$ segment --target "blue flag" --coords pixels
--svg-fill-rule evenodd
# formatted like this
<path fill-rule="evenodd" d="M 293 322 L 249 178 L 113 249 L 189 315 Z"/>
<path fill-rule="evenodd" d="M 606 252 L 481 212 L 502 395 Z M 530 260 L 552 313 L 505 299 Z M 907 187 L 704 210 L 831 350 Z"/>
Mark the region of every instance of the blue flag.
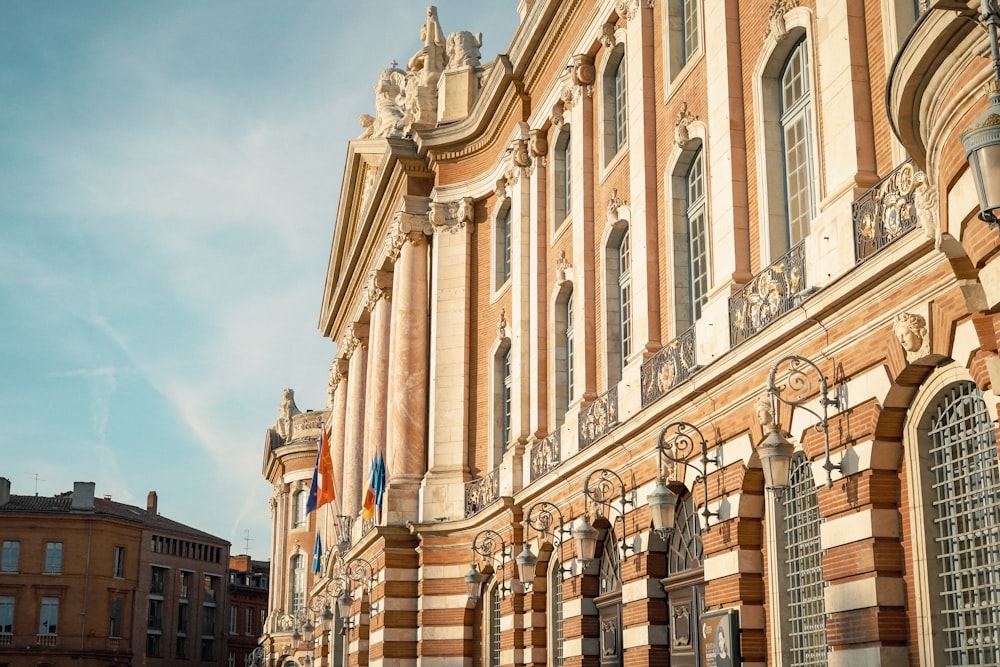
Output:
<path fill-rule="evenodd" d="M 379 524 L 382 521 L 383 499 L 386 483 L 386 469 L 384 456 L 380 450 L 376 455 L 375 464 L 376 468 L 375 470 L 373 488 L 375 497 L 376 519 Z"/>
<path fill-rule="evenodd" d="M 320 534 L 317 531 L 315 542 L 313 557 L 312 569 L 314 573 L 320 573 L 322 568 L 322 547 Z"/>

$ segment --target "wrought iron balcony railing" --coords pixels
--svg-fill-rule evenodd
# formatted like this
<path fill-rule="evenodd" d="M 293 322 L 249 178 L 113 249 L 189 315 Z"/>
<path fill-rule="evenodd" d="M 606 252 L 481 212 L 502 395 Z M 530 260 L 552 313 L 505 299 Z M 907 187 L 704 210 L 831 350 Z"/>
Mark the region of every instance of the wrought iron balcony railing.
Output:
<path fill-rule="evenodd" d="M 580 411 L 579 424 L 579 449 L 583 450 L 611 431 L 618 423 L 618 406 L 617 385 L 594 400 Z"/>
<path fill-rule="evenodd" d="M 855 245 L 855 262 L 858 266 L 915 227 L 918 221 L 915 200 L 918 173 L 912 161 L 905 161 L 852 203 L 852 211 Z"/>
<path fill-rule="evenodd" d="M 561 462 L 561 444 L 560 435 L 557 431 L 534 443 L 531 450 L 530 465 L 530 481 L 533 482 L 558 466 Z"/>
<path fill-rule="evenodd" d="M 780 258 L 755 276 L 737 292 L 729 297 L 730 329 L 730 342 L 733 347 L 754 336 L 783 314 L 794 308 L 797 303 L 796 297 L 806 287 L 804 242 L 800 242 Z"/>
<path fill-rule="evenodd" d="M 477 513 L 489 504 L 499 498 L 499 466 L 479 479 L 473 480 L 465 484 L 465 516 L 469 517 Z"/>
<path fill-rule="evenodd" d="M 641 366 L 641 401 L 644 408 L 651 403 L 688 378 L 696 367 L 695 350 L 695 329 L 691 327 L 659 350 Z"/>

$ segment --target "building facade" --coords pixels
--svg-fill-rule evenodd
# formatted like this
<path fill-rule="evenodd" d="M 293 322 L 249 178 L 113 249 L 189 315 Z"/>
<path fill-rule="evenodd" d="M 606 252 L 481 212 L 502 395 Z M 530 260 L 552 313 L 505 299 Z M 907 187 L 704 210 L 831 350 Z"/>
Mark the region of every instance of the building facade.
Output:
<path fill-rule="evenodd" d="M 433 7 L 426 14 L 419 52 L 382 72 L 361 136 L 349 144 L 320 318 L 321 333 L 338 343 L 324 418 L 335 464 L 338 516 L 319 515 L 316 530 L 337 535 L 341 549 L 327 551 L 308 595 L 341 598 L 342 645 L 299 643 L 268 658 L 338 665 L 865 665 L 995 664 L 1000 661 L 1000 620 L 994 598 L 1000 576 L 1000 477 L 996 446 L 1000 238 L 982 220 L 960 137 L 987 105 L 981 87 L 992 79 L 986 35 L 977 24 L 979 2 L 776 0 L 770 3 L 684 0 L 523 0 L 518 28 L 506 52 L 484 64 L 473 32 L 445 32 Z M 385 457 L 385 494 L 373 521 L 360 520 L 369 475 Z M 304 454 L 298 480 L 311 475 L 312 457 Z M 286 551 L 293 530 L 274 532 Z"/>
<path fill-rule="evenodd" d="M 141 665 L 152 667 L 181 664 L 226 664 L 226 648 L 222 617 L 226 602 L 226 571 L 229 542 L 158 515 L 156 492 L 149 493 L 146 509 L 95 497 L 93 482 L 76 482 L 73 491 L 53 497 L 11 495 L 9 480 L 0 477 L 0 539 L 3 553 L 0 568 L 0 662 L 11 667 Z"/>
<path fill-rule="evenodd" d="M 268 615 L 268 598 L 270 562 L 252 560 L 249 555 L 236 555 L 229 558 L 228 633 L 228 652 L 227 663 L 228 667 L 250 667 L 254 650 L 258 647 Z"/>

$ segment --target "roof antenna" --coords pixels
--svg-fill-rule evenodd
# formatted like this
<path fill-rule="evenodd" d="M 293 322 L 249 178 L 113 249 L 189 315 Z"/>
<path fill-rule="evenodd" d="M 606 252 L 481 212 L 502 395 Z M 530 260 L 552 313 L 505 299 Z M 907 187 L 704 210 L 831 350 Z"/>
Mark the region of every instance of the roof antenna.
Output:
<path fill-rule="evenodd" d="M 40 477 L 38 473 L 25 473 L 34 478 L 35 486 L 35 496 L 38 497 L 38 481 L 48 481 L 46 480 L 40 480 Z"/>
<path fill-rule="evenodd" d="M 249 554 L 249 544 L 253 541 L 250 537 L 250 530 L 245 528 L 244 533 L 245 549 L 245 553 Z"/>

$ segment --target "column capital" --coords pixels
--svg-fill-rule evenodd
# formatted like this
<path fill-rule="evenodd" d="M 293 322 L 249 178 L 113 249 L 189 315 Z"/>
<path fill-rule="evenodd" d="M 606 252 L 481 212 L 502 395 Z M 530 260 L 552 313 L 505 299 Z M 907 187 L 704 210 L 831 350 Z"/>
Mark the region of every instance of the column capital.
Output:
<path fill-rule="evenodd" d="M 371 272 L 368 277 L 363 288 L 363 300 L 368 311 L 373 311 L 378 301 L 384 298 L 388 301 L 391 301 L 391 296 L 393 276 L 391 272 L 385 271 L 377 270 Z"/>
<path fill-rule="evenodd" d="M 344 352 L 344 358 L 349 359 L 358 347 L 367 348 L 369 329 L 368 323 L 354 322 L 348 326 L 340 345 Z"/>
<path fill-rule="evenodd" d="M 445 231 L 456 233 L 464 229 L 466 225 L 475 223 L 475 201 L 473 197 L 463 197 L 455 201 L 449 202 L 430 202 L 429 207 L 429 220 L 435 234 Z"/>
<path fill-rule="evenodd" d="M 344 358 L 335 358 L 330 367 L 330 373 L 329 386 L 334 390 L 340 383 L 340 382 L 348 377 L 349 361 L 345 356 Z"/>

